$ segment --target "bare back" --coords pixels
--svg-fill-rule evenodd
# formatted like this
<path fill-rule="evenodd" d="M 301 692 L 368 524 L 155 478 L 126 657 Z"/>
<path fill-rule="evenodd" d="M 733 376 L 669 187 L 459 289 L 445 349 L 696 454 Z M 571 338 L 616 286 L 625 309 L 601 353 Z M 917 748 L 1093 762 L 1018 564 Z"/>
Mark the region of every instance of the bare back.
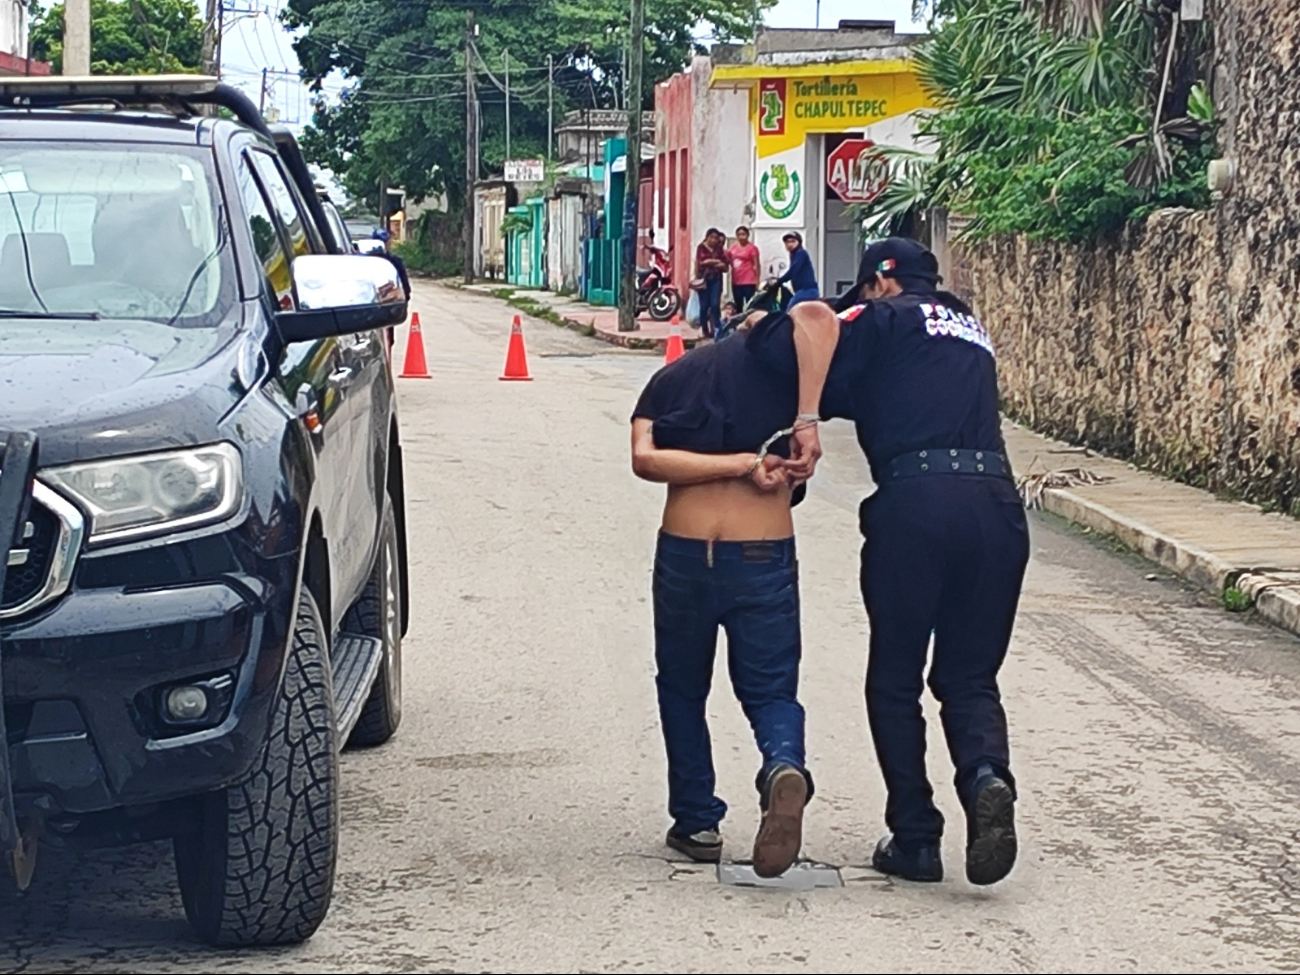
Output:
<path fill-rule="evenodd" d="M 787 487 L 765 493 L 747 479 L 732 479 L 689 485 L 670 485 L 662 523 L 663 531 L 680 537 L 724 541 L 757 541 L 787 539 L 794 535 L 791 507 L 791 489 Z"/>

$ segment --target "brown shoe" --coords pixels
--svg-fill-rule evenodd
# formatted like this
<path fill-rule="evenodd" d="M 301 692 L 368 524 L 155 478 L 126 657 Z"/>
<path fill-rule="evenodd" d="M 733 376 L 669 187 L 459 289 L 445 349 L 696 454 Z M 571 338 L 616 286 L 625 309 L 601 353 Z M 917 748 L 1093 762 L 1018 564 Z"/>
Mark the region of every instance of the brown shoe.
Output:
<path fill-rule="evenodd" d="M 764 784 L 762 795 L 762 819 L 754 844 L 753 859 L 754 871 L 759 877 L 772 878 L 782 875 L 794 864 L 801 850 L 803 813 L 808 799 L 808 782 L 803 772 L 789 765 L 780 765 L 773 769 Z"/>

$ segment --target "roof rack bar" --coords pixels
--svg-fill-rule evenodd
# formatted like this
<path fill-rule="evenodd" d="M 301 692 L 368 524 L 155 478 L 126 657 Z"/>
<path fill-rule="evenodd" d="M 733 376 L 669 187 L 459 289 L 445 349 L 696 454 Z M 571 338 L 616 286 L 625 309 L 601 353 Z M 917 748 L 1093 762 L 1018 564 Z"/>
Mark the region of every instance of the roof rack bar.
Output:
<path fill-rule="evenodd" d="M 122 106 L 169 104 L 183 106 L 210 105 L 227 109 L 243 123 L 269 139 L 273 137 L 256 104 L 242 91 L 213 77 L 193 75 L 122 76 L 97 75 L 83 77 L 53 76 L 0 78 L 0 107 L 24 109 L 54 108 L 108 102 Z"/>
<path fill-rule="evenodd" d="M 256 104 L 241 90 L 227 83 L 219 82 L 209 92 L 193 95 L 183 96 L 182 101 L 193 104 L 209 104 L 225 108 L 232 112 L 238 120 L 274 142 L 274 137 Z"/>

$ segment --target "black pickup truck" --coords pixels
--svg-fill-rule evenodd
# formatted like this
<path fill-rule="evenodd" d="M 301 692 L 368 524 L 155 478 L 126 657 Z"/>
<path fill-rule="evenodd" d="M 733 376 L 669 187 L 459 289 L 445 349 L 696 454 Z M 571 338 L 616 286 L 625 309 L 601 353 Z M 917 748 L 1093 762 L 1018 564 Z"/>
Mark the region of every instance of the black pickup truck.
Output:
<path fill-rule="evenodd" d="M 247 97 L 212 78 L 0 79 L 0 731 L 0 851 L 22 888 L 30 882 L 38 843 L 102 845 L 172 838 L 185 912 L 202 939 L 219 945 L 287 944 L 309 938 L 327 914 L 334 881 L 339 827 L 339 749 L 380 744 L 393 736 L 401 716 L 401 643 L 408 623 L 402 457 L 393 380 L 382 331 L 406 320 L 406 297 L 388 260 L 356 255 L 331 225 L 292 137 L 268 129 Z"/>

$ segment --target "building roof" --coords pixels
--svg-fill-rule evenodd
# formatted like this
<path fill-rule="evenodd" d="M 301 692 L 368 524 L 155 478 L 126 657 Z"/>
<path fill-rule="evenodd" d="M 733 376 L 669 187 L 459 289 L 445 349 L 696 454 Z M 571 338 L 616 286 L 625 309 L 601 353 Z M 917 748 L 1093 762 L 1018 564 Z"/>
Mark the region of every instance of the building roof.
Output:
<path fill-rule="evenodd" d="M 766 77 L 818 77 L 833 69 L 835 74 L 894 74 L 912 71 L 911 48 L 924 34 L 898 34 L 894 21 L 844 21 L 838 29 L 760 29 L 753 45 L 716 45 L 711 52 L 712 70 L 710 84 L 746 86 Z"/>

